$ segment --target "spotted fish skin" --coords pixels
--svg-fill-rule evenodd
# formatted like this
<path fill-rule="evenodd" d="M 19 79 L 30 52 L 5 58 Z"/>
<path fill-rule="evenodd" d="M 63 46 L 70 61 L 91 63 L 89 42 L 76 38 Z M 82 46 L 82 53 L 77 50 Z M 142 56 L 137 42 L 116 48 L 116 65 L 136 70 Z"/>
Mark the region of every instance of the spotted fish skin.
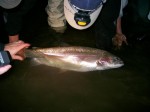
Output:
<path fill-rule="evenodd" d="M 124 65 L 123 61 L 118 57 L 106 51 L 94 48 L 78 46 L 73 46 L 69 47 L 58 47 L 46 48 L 28 49 L 25 52 L 25 56 L 28 57 L 33 58 L 37 63 L 46 65 L 67 70 L 77 71 L 80 72 L 84 72 L 100 70 L 104 70 L 109 69 L 118 68 Z"/>

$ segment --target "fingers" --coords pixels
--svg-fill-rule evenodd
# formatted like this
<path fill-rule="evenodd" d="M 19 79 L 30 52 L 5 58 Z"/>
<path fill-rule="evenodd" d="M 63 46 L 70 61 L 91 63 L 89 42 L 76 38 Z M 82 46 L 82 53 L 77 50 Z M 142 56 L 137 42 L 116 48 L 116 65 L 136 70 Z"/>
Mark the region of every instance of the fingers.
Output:
<path fill-rule="evenodd" d="M 127 46 L 128 44 L 128 43 L 125 35 L 123 34 L 119 34 L 117 33 L 112 39 L 113 45 L 118 48 L 120 49 L 123 43 L 124 42 Z"/>
<path fill-rule="evenodd" d="M 5 65 L 7 66 L 0 67 L 0 75 L 8 71 L 11 67 L 11 65 Z"/>
<path fill-rule="evenodd" d="M 12 56 L 13 59 L 18 60 L 23 60 L 24 58 L 24 52 L 25 48 L 27 48 L 31 45 L 24 43 L 20 45 L 16 48 L 17 53 L 16 53 L 13 55 Z"/>
<path fill-rule="evenodd" d="M 19 40 L 19 41 L 7 44 L 6 44 L 4 49 L 5 51 L 9 51 L 9 52 L 11 55 L 12 59 L 23 60 L 24 58 L 20 56 L 24 55 L 24 49 L 28 48 L 30 45 L 29 43 L 26 43 L 21 40 Z"/>
<path fill-rule="evenodd" d="M 27 48 L 31 45 L 27 43 L 24 43 L 20 44 L 17 48 L 16 46 L 16 51 L 19 51 L 23 49 L 23 48 Z"/>
<path fill-rule="evenodd" d="M 123 41 L 124 41 L 127 46 L 128 44 L 127 39 L 125 35 L 123 35 Z"/>
<path fill-rule="evenodd" d="M 24 41 L 20 40 L 17 41 L 13 43 L 24 43 Z"/>
<path fill-rule="evenodd" d="M 15 60 L 20 60 L 21 62 L 24 58 L 18 55 L 14 55 L 12 58 Z"/>

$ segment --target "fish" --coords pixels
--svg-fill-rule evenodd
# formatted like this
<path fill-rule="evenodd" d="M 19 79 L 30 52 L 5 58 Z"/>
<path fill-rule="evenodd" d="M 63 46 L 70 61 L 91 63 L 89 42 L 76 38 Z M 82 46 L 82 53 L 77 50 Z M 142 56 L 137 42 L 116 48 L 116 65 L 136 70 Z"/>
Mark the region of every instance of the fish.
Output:
<path fill-rule="evenodd" d="M 98 49 L 97 48 L 78 46 L 68 46 L 66 47 L 55 47 L 45 48 L 27 49 L 25 51 L 25 57 L 28 58 L 33 58 L 35 62 L 39 63 L 37 64 L 42 64 L 53 67 L 59 68 L 61 69 L 75 71 L 80 72 L 84 72 L 101 70 L 105 70 L 109 69 L 118 68 L 124 65 L 123 61 L 118 57 L 107 51 Z"/>

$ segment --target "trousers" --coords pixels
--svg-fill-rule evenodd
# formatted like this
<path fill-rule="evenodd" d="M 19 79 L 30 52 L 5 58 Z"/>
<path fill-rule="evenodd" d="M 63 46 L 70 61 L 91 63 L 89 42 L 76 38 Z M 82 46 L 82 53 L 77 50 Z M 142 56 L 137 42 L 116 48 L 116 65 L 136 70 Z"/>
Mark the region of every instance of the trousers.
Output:
<path fill-rule="evenodd" d="M 49 26 L 54 27 L 61 27 L 66 25 L 66 21 L 64 13 L 64 0 L 48 0 L 48 5 L 46 6 L 46 10 L 48 17 L 48 22 Z"/>

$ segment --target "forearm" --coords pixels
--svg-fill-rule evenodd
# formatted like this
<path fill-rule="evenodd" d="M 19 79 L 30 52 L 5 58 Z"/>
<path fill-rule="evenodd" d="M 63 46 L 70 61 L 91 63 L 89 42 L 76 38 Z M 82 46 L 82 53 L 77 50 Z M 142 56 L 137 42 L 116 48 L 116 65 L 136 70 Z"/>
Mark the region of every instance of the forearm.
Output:
<path fill-rule="evenodd" d="M 121 34 L 122 34 L 122 32 L 121 21 L 121 17 L 118 17 L 116 27 L 116 33 Z"/>

